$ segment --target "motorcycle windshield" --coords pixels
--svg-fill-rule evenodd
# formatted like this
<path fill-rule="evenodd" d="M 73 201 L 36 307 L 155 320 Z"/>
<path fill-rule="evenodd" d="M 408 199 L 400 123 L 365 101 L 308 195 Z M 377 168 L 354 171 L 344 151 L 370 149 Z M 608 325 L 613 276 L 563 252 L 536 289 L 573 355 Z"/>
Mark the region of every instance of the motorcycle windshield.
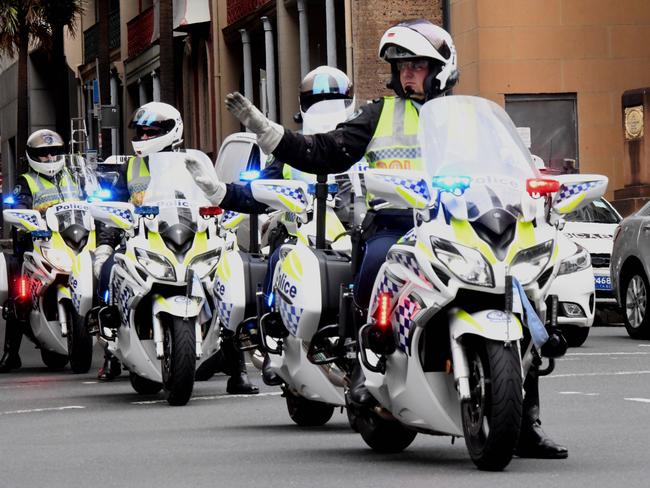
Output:
<path fill-rule="evenodd" d="M 199 207 L 211 205 L 186 168 L 185 161 L 188 157 L 194 158 L 204 165 L 209 165 L 213 172 L 212 164 L 208 156 L 199 151 L 189 150 L 185 152 L 165 152 L 149 155 L 149 165 L 150 181 L 144 196 L 143 206 L 157 206 L 159 210 L 158 221 L 164 223 L 166 227 L 181 223 L 196 232 L 196 223 L 199 217 L 198 211 Z"/>
<path fill-rule="evenodd" d="M 328 132 L 335 129 L 338 124 L 343 122 L 351 115 L 354 108 L 352 105 L 353 101 L 349 99 L 332 99 L 318 102 L 311 106 L 307 111 L 302 113 L 303 125 L 303 134 L 308 135 Z"/>
<path fill-rule="evenodd" d="M 62 209 L 55 213 L 56 220 L 58 225 L 57 230 L 62 231 L 71 226 L 76 224 L 86 229 L 90 230 L 90 221 L 91 217 L 87 209 L 79 207 L 77 208 L 70 208 L 77 206 L 74 204 L 64 206 L 66 205 L 61 205 Z"/>
<path fill-rule="evenodd" d="M 423 105 L 420 111 L 419 139 L 422 151 L 424 170 L 433 177 L 469 176 L 471 180 L 470 186 L 464 194 L 469 220 L 475 220 L 491 209 L 502 208 L 516 216 L 521 214 L 521 195 L 525 188 L 525 179 L 538 177 L 529 151 L 524 145 L 512 121 L 503 109 L 495 103 L 485 99 L 468 96 L 449 96 L 432 100 Z"/>
<path fill-rule="evenodd" d="M 75 187 L 80 190 L 79 194 L 75 193 L 74 199 L 82 199 L 94 194 L 100 190 L 100 185 L 98 181 L 97 170 L 96 164 L 88 162 L 84 157 L 79 154 L 67 154 L 65 157 L 65 167 L 75 183 Z"/>

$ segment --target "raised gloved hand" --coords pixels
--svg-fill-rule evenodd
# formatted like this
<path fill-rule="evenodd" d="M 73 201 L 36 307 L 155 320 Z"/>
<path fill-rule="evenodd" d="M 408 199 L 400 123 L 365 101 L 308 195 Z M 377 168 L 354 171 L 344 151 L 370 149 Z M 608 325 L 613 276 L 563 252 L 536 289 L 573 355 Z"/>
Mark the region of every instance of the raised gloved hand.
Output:
<path fill-rule="evenodd" d="M 271 154 L 278 145 L 284 134 L 284 128 L 280 125 L 270 120 L 246 98 L 238 92 L 234 92 L 226 95 L 225 104 L 227 109 L 245 126 L 252 132 L 257 135 L 257 142 L 261 150 L 266 154 Z"/>
<path fill-rule="evenodd" d="M 185 164 L 188 171 L 192 176 L 197 185 L 204 193 L 213 205 L 219 205 L 223 199 L 227 190 L 225 184 L 219 181 L 215 171 L 211 168 L 207 168 L 199 161 L 188 156 L 185 160 Z"/>
<path fill-rule="evenodd" d="M 114 249 L 110 245 L 104 244 L 99 246 L 95 249 L 94 254 L 93 271 L 95 278 L 99 279 L 99 278 L 103 264 L 107 261 L 114 251 Z"/>

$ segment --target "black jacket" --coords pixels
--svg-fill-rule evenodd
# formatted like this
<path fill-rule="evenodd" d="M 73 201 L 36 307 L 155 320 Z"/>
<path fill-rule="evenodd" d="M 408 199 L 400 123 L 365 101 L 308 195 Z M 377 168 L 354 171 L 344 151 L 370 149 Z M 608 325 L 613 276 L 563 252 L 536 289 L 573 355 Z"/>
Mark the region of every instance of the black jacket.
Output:
<path fill-rule="evenodd" d="M 363 157 L 375 131 L 383 105 L 383 99 L 378 99 L 360 108 L 349 120 L 338 125 L 335 130 L 323 134 L 303 135 L 286 129 L 283 137 L 273 153 L 274 160 L 262 173 L 261 179 L 282 179 L 283 161 L 289 162 L 292 167 L 303 172 L 315 174 L 330 174 L 344 172 Z M 263 213 L 267 206 L 254 201 L 249 185 L 228 184 L 226 194 L 220 205 L 223 209 L 246 213 Z"/>

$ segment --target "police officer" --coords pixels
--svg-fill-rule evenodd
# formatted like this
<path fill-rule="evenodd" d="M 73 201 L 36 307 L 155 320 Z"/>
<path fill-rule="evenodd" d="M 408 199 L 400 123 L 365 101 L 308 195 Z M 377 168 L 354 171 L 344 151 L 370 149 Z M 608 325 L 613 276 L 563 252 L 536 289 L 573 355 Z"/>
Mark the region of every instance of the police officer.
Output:
<path fill-rule="evenodd" d="M 418 112 L 423 102 L 441 95 L 454 86 L 458 78 L 455 47 L 450 35 L 443 29 L 425 20 L 410 20 L 387 29 L 380 42 L 379 56 L 391 64 L 391 79 L 388 86 L 395 91 L 397 97 L 385 97 L 361 108 L 357 116 L 339 125 L 331 132 L 306 136 L 292 132 L 269 120 L 240 93 L 227 94 L 225 105 L 243 124 L 256 134 L 261 149 L 281 160 L 290 160 L 298 170 L 319 174 L 339 173 L 346 170 L 365 155 L 370 167 L 421 170 L 420 149 L 417 142 Z M 363 259 L 355 280 L 355 303 L 362 309 L 367 309 L 373 282 L 390 246 L 412 226 L 412 215 L 398 210 L 369 211 L 364 226 L 365 249 Z M 535 365 L 525 381 L 524 417 L 517 454 L 522 457 L 551 458 L 567 458 L 567 448 L 557 445 L 540 428 L 537 368 Z M 363 404 L 371 401 L 360 368 L 353 374 L 350 392 L 352 401 Z"/>
<path fill-rule="evenodd" d="M 14 209 L 35 209 L 44 214 L 49 207 L 65 201 L 79 200 L 81 195 L 79 186 L 65 166 L 65 145 L 60 135 L 52 130 L 42 129 L 31 133 L 26 144 L 26 156 L 30 169 L 18 178 L 13 191 Z M 15 307 L 7 307 L 11 312 L 7 319 L 5 337 L 4 353 L 0 361 L 0 373 L 5 373 L 21 367 L 19 351 L 23 333 L 22 327 L 27 325 L 15 314 Z M 24 252 L 33 249 L 30 234 L 13 230 L 12 233 L 14 256 L 4 254 L 8 269 L 10 301 L 15 302 L 15 291 L 13 285 L 20 274 Z"/>
<path fill-rule="evenodd" d="M 334 128 L 338 123 L 349 119 L 355 111 L 355 100 L 352 83 L 346 74 L 339 69 L 327 66 L 320 66 L 306 74 L 299 86 L 299 98 L 300 114 L 295 118 L 303 123 L 303 134 L 311 134 L 325 132 Z M 218 181 L 215 171 L 204 175 L 203 167 L 189 158 L 186 162 L 188 169 L 194 176 L 198 186 L 202 188 L 213 204 L 227 210 L 250 214 L 261 214 L 267 209 L 266 205 L 258 202 L 254 199 L 249 185 L 228 184 Z M 315 182 L 314 176 L 298 170 L 289 158 L 287 164 L 278 158 L 271 156 L 259 179 L 293 179 Z M 272 274 L 278 259 L 280 246 L 289 237 L 281 226 L 277 226 L 271 244 L 271 252 L 268 271 L 265 278 L 264 289 L 266 294 L 270 294 L 272 283 Z M 262 375 L 265 384 L 272 386 L 281 384 L 282 380 L 271 370 L 268 355 L 263 362 Z M 337 101 L 324 108 L 314 106 L 326 101 Z"/>
<path fill-rule="evenodd" d="M 131 142 L 136 156 L 130 158 L 125 168 L 121 170 L 113 191 L 119 199 L 127 200 L 137 206 L 141 205 L 150 182 L 149 163 L 150 158 L 157 153 L 173 151 L 182 144 L 183 124 L 180 112 L 171 105 L 159 102 L 150 102 L 136 110 L 129 127 L 137 132 Z M 110 273 L 114 262 L 114 249 L 122 238 L 119 232 L 104 227 L 98 234 L 94 266 L 95 275 L 99 277 L 98 292 L 101 301 L 109 288 Z M 243 354 L 235 348 L 232 340 L 224 339 L 221 344 L 226 365 L 224 369 L 230 376 L 226 386 L 229 394 L 257 394 L 259 389 L 248 380 Z M 100 372 L 114 376 L 111 370 L 116 366 L 116 358 L 105 357 L 105 364 Z M 173 182 L 173 174 L 169 177 Z"/>

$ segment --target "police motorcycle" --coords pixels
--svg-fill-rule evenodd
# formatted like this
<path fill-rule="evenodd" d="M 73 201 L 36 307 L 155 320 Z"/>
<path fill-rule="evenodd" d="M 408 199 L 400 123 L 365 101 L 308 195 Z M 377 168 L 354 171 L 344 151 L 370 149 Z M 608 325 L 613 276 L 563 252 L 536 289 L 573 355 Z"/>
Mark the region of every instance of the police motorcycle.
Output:
<path fill-rule="evenodd" d="M 143 205 L 135 208 L 128 202 L 92 202 L 91 209 L 94 217 L 107 225 L 125 230 L 126 234 L 123 251 L 115 254 L 115 264 L 111 272 L 110 290 L 105 302 L 112 306 L 106 316 L 99 316 L 99 337 L 130 372 L 131 386 L 140 394 L 153 394 L 164 388 L 170 405 L 185 405 L 191 397 L 197 360 L 217 352 L 219 345 L 218 329 L 211 312 L 212 305 L 204 290 L 212 287 L 213 272 L 221 251 L 222 239 L 218 236 L 216 218 L 222 210 L 210 206 L 184 166 L 185 152 L 156 153 L 156 162 L 149 167 L 151 179 L 143 198 Z M 211 165 L 202 152 L 187 150 L 196 154 L 195 158 Z"/>
<path fill-rule="evenodd" d="M 549 296 L 549 289 L 563 261 L 575 259 L 575 247 L 557 230 L 561 216 L 603 195 L 608 178 L 598 175 L 585 175 L 566 183 L 540 178 L 510 119 L 502 108 L 490 101 L 474 97 L 450 96 L 427 102 L 420 111 L 420 143 L 426 173 L 373 168 L 365 174 L 367 190 L 397 207 L 414 209 L 414 229 L 392 247 L 375 281 L 366 323 L 359 331 L 360 358 L 366 378 L 365 384 L 377 403 L 369 407 L 355 407 L 355 425 L 366 443 L 375 451 L 397 452 L 407 448 L 418 432 L 464 438 L 471 459 L 480 470 L 503 470 L 510 462 L 518 439 L 522 415 L 522 384 L 533 357 L 540 352 L 549 336 L 543 324 L 557 325 L 557 296 Z"/>
<path fill-rule="evenodd" d="M 57 204 L 47 209 L 44 220 L 38 210 L 22 209 L 7 209 L 3 211 L 4 220 L 22 231 L 31 233 L 34 250 L 25 252 L 21 276 L 16 283 L 18 293 L 11 306 L 17 315 L 29 321 L 28 336 L 40 349 L 43 362 L 49 369 L 62 369 L 69 361 L 73 373 L 84 373 L 89 370 L 92 362 L 93 341 L 80 320 L 76 317 L 75 280 L 70 280 L 71 273 L 76 273 L 78 279 L 82 279 L 91 284 L 93 280 L 91 268 L 82 268 L 83 256 L 88 256 L 95 246 L 95 229 L 88 205 L 80 200 Z"/>

